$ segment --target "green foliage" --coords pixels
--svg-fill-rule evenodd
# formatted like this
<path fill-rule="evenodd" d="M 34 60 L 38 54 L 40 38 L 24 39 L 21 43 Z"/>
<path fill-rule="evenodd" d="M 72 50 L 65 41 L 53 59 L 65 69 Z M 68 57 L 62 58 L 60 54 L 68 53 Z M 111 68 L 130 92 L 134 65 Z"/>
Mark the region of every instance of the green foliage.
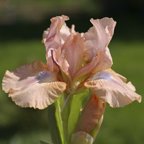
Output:
<path fill-rule="evenodd" d="M 61 103 L 60 99 L 63 99 L 61 98 L 62 96 L 56 101 L 55 105 L 56 109 L 55 116 L 57 121 L 57 125 L 58 127 L 59 133 L 61 140 L 62 144 L 65 144 L 64 132 L 63 127 L 63 123 L 61 115 L 61 105 L 60 101 Z"/>
<path fill-rule="evenodd" d="M 61 132 L 62 131 L 61 120 L 59 112 L 56 108 L 58 105 L 58 103 L 54 104 L 53 103 L 50 107 L 49 105 L 48 112 L 48 121 L 50 122 L 49 127 L 50 134 L 52 141 L 53 144 L 63 144 L 63 140 L 62 142 L 63 138 Z"/>
<path fill-rule="evenodd" d="M 83 106 L 88 98 L 89 98 L 89 90 L 87 89 L 83 90 L 85 89 L 81 90 L 72 96 L 72 98 L 70 106 L 70 111 L 68 119 L 68 134 L 71 138 L 71 136 L 74 131 L 78 121 L 81 110 L 83 107 Z"/>
<path fill-rule="evenodd" d="M 40 144 L 52 144 L 52 143 L 41 141 L 40 140 Z"/>
<path fill-rule="evenodd" d="M 49 134 L 47 133 L 47 129 L 42 128 L 41 130 L 36 128 L 37 126 L 41 127 L 41 125 L 51 125 L 51 121 L 44 120 L 45 114 L 41 111 L 38 113 L 32 112 L 28 110 L 22 110 L 15 106 L 7 96 L 0 90 L 0 134 L 0 144 L 6 144 L 10 143 L 21 144 L 27 144 L 25 143 L 36 144 L 41 139 L 47 139 Z M 143 135 L 144 125 L 143 126 L 144 119 L 143 112 L 144 106 L 142 100 L 142 104 L 137 104 L 136 102 L 124 108 L 118 109 L 112 109 L 107 106 L 106 111 L 104 117 L 104 121 L 101 128 L 96 140 L 96 143 L 105 144 L 143 144 L 144 139 Z M 130 79 L 137 89 L 137 92 L 142 95 L 144 94 L 143 85 L 144 80 L 143 77 L 144 69 L 143 65 L 144 57 L 144 42 L 134 41 L 132 42 L 112 41 L 110 48 L 114 63 L 113 69 Z M 22 64 L 29 63 L 35 60 L 41 59 L 45 62 L 45 50 L 42 44 L 38 41 L 22 41 L 0 42 L 0 81 L 6 69 L 12 70 L 21 65 Z M 14 131 L 15 127 L 10 127 L 15 124 L 20 127 L 18 131 Z M 24 130 L 27 132 L 20 131 L 25 128 L 21 126 L 23 125 L 28 128 Z M 74 112 L 75 107 L 72 111 L 70 118 L 71 117 Z M 69 126 L 71 132 L 73 126 Z M 76 99 L 76 101 L 82 97 L 80 96 Z M 3 134 L 7 135 L 5 137 L 1 136 Z M 33 117 L 32 113 L 37 115 Z M 75 118 L 77 118 L 77 114 L 75 114 Z M 38 134 L 37 130 L 40 132 Z M 42 116 L 40 113 L 43 113 Z M 74 125 L 74 122 L 71 124 Z M 40 136 L 43 135 L 43 137 Z"/>

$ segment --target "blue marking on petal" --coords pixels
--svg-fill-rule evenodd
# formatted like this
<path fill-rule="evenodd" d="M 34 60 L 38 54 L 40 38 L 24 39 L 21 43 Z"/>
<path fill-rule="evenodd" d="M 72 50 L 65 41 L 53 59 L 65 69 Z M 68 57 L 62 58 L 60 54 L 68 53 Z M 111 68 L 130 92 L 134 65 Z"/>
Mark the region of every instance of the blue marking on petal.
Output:
<path fill-rule="evenodd" d="M 36 77 L 37 80 L 42 81 L 43 80 L 51 77 L 51 74 L 49 72 L 45 71 L 42 71 L 38 73 Z"/>
<path fill-rule="evenodd" d="M 102 79 L 111 80 L 112 79 L 112 75 L 110 73 L 106 72 L 101 72 L 97 73 L 94 77 L 95 81 L 97 79 Z"/>

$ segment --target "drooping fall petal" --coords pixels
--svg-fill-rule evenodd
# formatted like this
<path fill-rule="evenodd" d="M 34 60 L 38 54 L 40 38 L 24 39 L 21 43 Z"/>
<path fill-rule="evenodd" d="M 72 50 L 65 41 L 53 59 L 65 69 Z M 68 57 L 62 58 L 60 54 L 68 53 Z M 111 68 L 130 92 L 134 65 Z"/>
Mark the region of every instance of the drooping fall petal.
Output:
<path fill-rule="evenodd" d="M 110 104 L 111 107 L 121 107 L 126 105 L 136 100 L 139 102 L 141 102 L 141 96 L 136 93 L 134 87 L 130 82 L 126 83 L 116 74 L 113 73 L 109 71 L 101 71 L 103 72 L 99 72 L 93 76 L 90 80 L 85 83 L 85 86 L 92 89 L 93 92 L 101 98 Z"/>
<path fill-rule="evenodd" d="M 31 107 L 40 109 L 44 109 L 45 108 L 54 102 L 61 93 L 65 90 L 66 86 L 67 85 L 63 82 L 57 81 L 55 73 L 51 73 L 51 72 L 47 70 L 46 65 L 36 62 L 32 64 L 25 65 L 19 68 L 15 71 L 14 72 L 6 71 L 6 72 L 3 79 L 2 87 L 5 92 L 9 94 L 9 95 L 16 104 L 22 107 Z"/>

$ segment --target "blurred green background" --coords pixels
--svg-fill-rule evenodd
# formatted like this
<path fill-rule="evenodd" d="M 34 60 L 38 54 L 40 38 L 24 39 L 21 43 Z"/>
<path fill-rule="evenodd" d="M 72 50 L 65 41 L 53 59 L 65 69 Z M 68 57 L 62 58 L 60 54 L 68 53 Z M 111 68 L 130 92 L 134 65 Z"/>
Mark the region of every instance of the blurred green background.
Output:
<path fill-rule="evenodd" d="M 113 69 L 130 79 L 136 87 L 139 94 L 143 95 L 144 91 L 143 87 L 144 79 L 144 68 L 143 64 L 144 60 L 144 0 L 120 0 L 118 1 L 112 0 L 42 0 L 0 0 L 0 82 L 6 69 L 12 70 L 23 64 L 32 62 L 32 61 L 41 59 L 45 62 L 45 50 L 43 44 L 41 43 L 43 31 L 49 26 L 51 17 L 63 14 L 67 15 L 71 18 L 67 25 L 75 24 L 78 31 L 86 31 L 91 25 L 89 21 L 90 18 L 112 17 L 117 21 L 117 24 L 113 40 L 109 46 L 113 57 L 114 62 Z M 48 127 L 47 114 L 46 110 L 41 111 L 29 109 L 23 109 L 16 106 L 7 95 L 3 93 L 0 88 L 0 144 L 39 144 L 39 140 L 49 140 L 47 131 Z M 104 144 L 144 144 L 144 104 L 142 100 L 141 105 L 135 102 L 124 108 L 117 109 L 113 109 L 107 106 L 103 124 L 99 134 L 95 143 Z"/>

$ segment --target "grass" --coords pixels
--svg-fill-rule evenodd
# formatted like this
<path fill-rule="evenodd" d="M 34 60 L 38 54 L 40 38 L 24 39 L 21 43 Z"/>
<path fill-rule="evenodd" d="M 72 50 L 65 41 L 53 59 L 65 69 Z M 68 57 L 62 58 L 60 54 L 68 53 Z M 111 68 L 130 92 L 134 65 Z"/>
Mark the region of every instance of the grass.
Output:
<path fill-rule="evenodd" d="M 34 144 L 41 139 L 41 135 L 46 138 L 47 136 L 46 132 L 47 126 L 47 120 L 45 111 L 35 111 L 27 109 L 23 109 L 19 108 L 13 104 L 9 98 L 0 90 L 0 124 L 0 143 L 3 144 L 18 144 L 29 143 Z M 102 127 L 95 143 L 106 144 L 143 144 L 144 138 L 144 132 L 143 134 L 144 126 L 143 124 L 144 120 L 144 107 L 143 102 L 139 104 L 135 102 L 124 108 L 117 109 L 113 109 L 108 106 L 107 107 Z M 136 87 L 139 94 L 143 95 L 144 91 L 143 88 L 144 76 L 143 78 L 144 69 L 143 65 L 144 57 L 144 42 L 140 42 L 136 41 L 132 42 L 120 41 L 112 41 L 110 48 L 114 63 L 113 68 L 116 71 L 130 79 Z M 32 62 L 32 61 L 41 59 L 45 62 L 45 50 L 40 40 L 34 40 L 30 41 L 20 41 L 0 42 L 0 81 L 3 76 L 6 69 L 12 70 L 19 66 L 23 64 Z M 32 136 L 27 136 L 30 134 Z"/>

